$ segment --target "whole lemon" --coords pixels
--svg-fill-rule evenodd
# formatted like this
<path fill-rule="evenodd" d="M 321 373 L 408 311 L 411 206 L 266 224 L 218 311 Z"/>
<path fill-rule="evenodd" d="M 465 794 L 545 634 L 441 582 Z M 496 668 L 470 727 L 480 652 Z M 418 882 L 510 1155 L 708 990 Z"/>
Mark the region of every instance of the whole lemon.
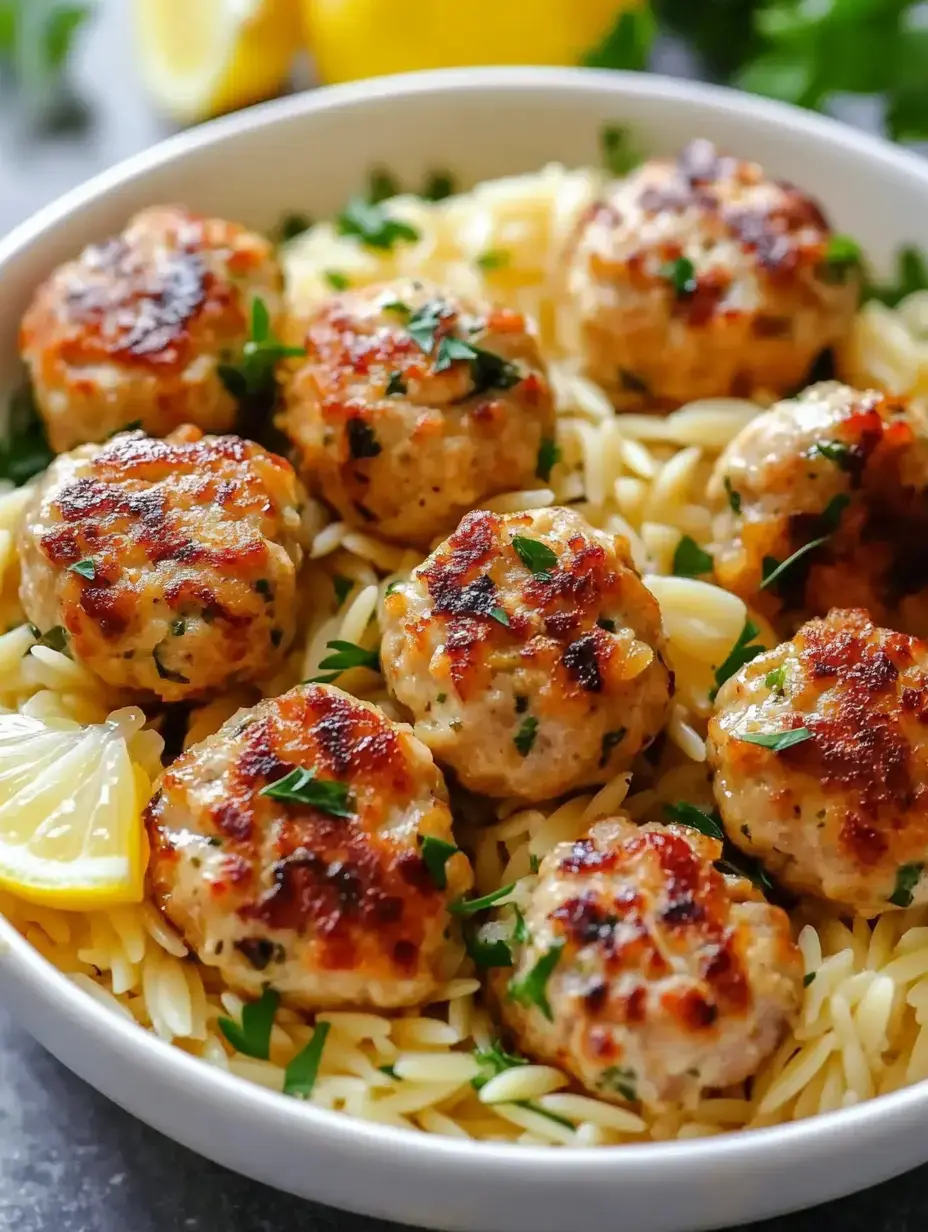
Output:
<path fill-rule="evenodd" d="M 302 0 L 308 35 L 322 82 L 333 83 L 398 72 L 444 67 L 504 64 L 558 65 L 578 63 L 585 54 L 604 39 L 624 9 L 640 7 L 643 0 L 471 0 L 458 5 L 443 0 Z"/>

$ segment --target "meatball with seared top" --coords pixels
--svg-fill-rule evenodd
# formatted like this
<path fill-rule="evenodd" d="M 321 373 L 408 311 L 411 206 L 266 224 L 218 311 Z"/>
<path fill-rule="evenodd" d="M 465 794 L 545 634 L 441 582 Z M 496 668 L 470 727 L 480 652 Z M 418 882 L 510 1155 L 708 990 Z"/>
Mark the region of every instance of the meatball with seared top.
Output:
<path fill-rule="evenodd" d="M 759 164 L 718 153 L 708 140 L 689 143 L 675 160 L 654 158 L 611 185 L 582 218 L 565 259 L 565 289 L 577 319 L 573 349 L 582 355 L 586 374 L 608 392 L 619 409 L 667 409 L 692 399 L 721 395 L 749 396 L 760 390 L 783 394 L 800 383 L 819 353 L 845 337 L 860 297 L 857 265 L 829 260 L 830 227 L 817 203 L 792 185 L 768 179 Z"/>
<path fill-rule="evenodd" d="M 424 547 L 451 528 L 465 511 L 493 494 L 535 486 L 540 447 L 554 436 L 554 406 L 534 333 L 522 315 L 510 309 L 468 302 L 422 281 L 406 279 L 330 297 L 295 340 L 305 345 L 307 357 L 292 374 L 286 387 L 286 409 L 279 422 L 297 448 L 303 475 L 347 521 L 395 541 Z"/>
<path fill-rule="evenodd" d="M 592 528 L 578 513 L 561 507 L 502 516 L 480 509 L 467 515 L 452 536 L 384 600 L 382 662 L 389 688 L 414 717 L 416 731 L 440 761 L 453 768 L 463 785 L 479 793 L 541 801 L 578 787 L 604 782 L 630 762 L 661 730 L 672 690 L 672 677 L 662 657 L 664 642 L 658 605 L 633 566 L 626 540 Z"/>
<path fill-rule="evenodd" d="M 566 1070 L 594 1095 L 611 1102 L 639 1102 L 652 1107 L 673 1104 L 691 1106 L 704 1090 L 729 1086 L 750 1077 L 783 1038 L 802 999 L 803 964 L 784 911 L 767 903 L 745 878 L 725 875 L 715 867 L 722 843 L 685 826 L 649 823 L 639 826 L 623 815 L 600 821 L 579 841 L 559 844 L 542 862 L 536 884 L 523 906 L 528 939 L 517 952 L 515 970 L 495 979 L 503 1017 L 528 1055 Z"/>
<path fill-rule="evenodd" d="M 718 581 L 791 633 L 805 616 L 823 615 L 833 606 L 866 607 L 876 620 L 920 634 L 928 632 L 928 428 L 924 413 L 913 404 L 873 391 L 858 391 L 837 382 L 822 382 L 760 415 L 743 429 L 719 459 L 709 489 L 710 501 L 723 510 L 716 523 L 715 571 Z"/>
<path fill-rule="evenodd" d="M 266 676 L 279 665 L 295 633 L 297 572 L 303 556 L 300 509 L 305 494 L 287 461 L 235 436 L 206 437 L 190 426 L 161 441 L 137 431 L 118 435 L 102 446 L 87 445 L 58 457 L 48 469 L 25 512 L 19 542 L 22 573 L 20 597 L 27 618 L 41 630 L 63 625 L 72 655 L 110 685 L 174 701 L 199 697 Z"/>
<path fill-rule="evenodd" d="M 152 850 L 149 878 L 157 902 L 203 963 L 218 968 L 226 984 L 245 994 L 257 995 L 269 984 L 292 1006 L 310 1010 L 351 1006 L 393 1008 L 425 1004 L 462 957 L 448 904 L 469 890 L 473 880 L 466 856 L 454 847 L 446 789 L 429 753 L 406 726 L 389 721 L 378 709 L 329 686 L 302 686 L 232 717 L 219 732 L 183 753 L 164 774 L 144 815 Z"/>
<path fill-rule="evenodd" d="M 708 753 L 714 777 L 713 788 L 726 832 L 736 846 L 758 858 L 782 884 L 797 893 L 814 895 L 865 916 L 928 901 L 928 770 L 928 647 L 920 640 L 875 626 L 863 610 L 836 610 L 803 626 L 792 640 L 754 659 L 721 686 L 709 730 Z"/>
<path fill-rule="evenodd" d="M 208 432 L 231 428 L 238 405 L 220 378 L 220 365 L 237 363 L 248 337 L 252 301 L 261 297 L 273 317 L 279 310 L 283 282 L 271 243 L 231 221 L 202 217 L 177 206 L 156 206 L 137 213 L 121 235 L 85 248 L 78 258 L 61 266 L 40 286 L 21 323 L 20 349 L 31 375 L 36 399 L 52 447 L 57 453 L 86 442 L 101 441 L 130 423 L 161 437 L 187 422 Z"/>

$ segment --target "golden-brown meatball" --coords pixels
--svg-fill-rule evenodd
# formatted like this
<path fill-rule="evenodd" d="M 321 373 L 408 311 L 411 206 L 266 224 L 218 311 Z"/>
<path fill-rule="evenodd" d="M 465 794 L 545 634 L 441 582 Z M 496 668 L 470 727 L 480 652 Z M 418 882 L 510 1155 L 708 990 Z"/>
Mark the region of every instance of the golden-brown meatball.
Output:
<path fill-rule="evenodd" d="M 709 490 L 710 500 L 725 508 L 716 525 L 715 573 L 721 585 L 737 594 L 791 630 L 807 615 L 823 615 L 834 605 L 867 607 L 875 619 L 917 632 L 928 632 L 928 446 L 926 418 L 915 406 L 873 391 L 857 391 L 836 382 L 824 382 L 758 416 L 734 440 L 719 459 Z M 789 559 L 790 563 L 771 578 L 772 571 Z"/>
<path fill-rule="evenodd" d="M 302 686 L 233 717 L 218 733 L 185 752 L 164 774 L 145 815 L 152 851 L 149 877 L 157 901 L 203 963 L 218 968 L 230 987 L 255 995 L 268 983 L 291 1005 L 311 1009 L 351 1006 L 398 1007 L 424 1004 L 463 956 L 447 906 L 472 886 L 468 859 L 454 847 L 446 789 L 427 749 L 404 726 L 389 721 L 378 709 L 329 686 Z"/>
<path fill-rule="evenodd" d="M 64 626 L 73 655 L 110 685 L 151 694 L 170 702 L 195 697 L 265 676 L 279 664 L 295 633 L 297 572 L 302 559 L 301 486 L 287 461 L 235 436 L 207 437 L 191 426 L 160 442 L 139 431 L 117 435 L 104 446 L 87 445 L 54 460 L 24 513 L 19 545 L 22 566 L 21 601 L 28 619 L 41 629 Z"/>
<path fill-rule="evenodd" d="M 714 792 L 728 837 L 740 848 L 761 859 L 772 874 L 795 892 L 817 895 L 867 917 L 896 906 L 928 902 L 928 816 L 928 647 L 917 639 L 876 627 L 864 611 L 835 611 L 802 627 L 794 639 L 754 659 L 720 688 L 709 730 L 709 758 L 714 774 Z"/>
<path fill-rule="evenodd" d="M 800 383 L 819 353 L 839 341 L 848 330 L 858 301 L 859 281 L 856 267 L 827 261 L 830 229 L 818 205 L 792 185 L 767 179 L 758 164 L 719 154 L 709 141 L 688 144 L 676 160 L 652 159 L 609 187 L 582 219 L 566 258 L 565 289 L 577 319 L 575 349 L 582 355 L 587 375 L 607 390 L 619 409 L 672 407 L 694 398 L 729 394 L 747 396 L 760 389 L 783 394 Z"/>
<path fill-rule="evenodd" d="M 503 516 L 481 510 L 467 515 L 452 536 L 386 598 L 381 661 L 390 689 L 414 717 L 416 731 L 440 760 L 453 768 L 464 785 L 478 792 L 538 801 L 581 786 L 603 782 L 625 767 L 660 732 L 672 689 L 672 677 L 662 658 L 664 643 L 658 606 L 632 565 L 626 541 L 592 528 L 577 512 L 555 508 Z"/>
<path fill-rule="evenodd" d="M 739 1082 L 752 1075 L 782 1039 L 801 1000 L 803 965 L 784 911 L 765 902 L 744 878 L 725 876 L 714 867 L 722 844 L 684 826 L 649 823 L 639 827 L 622 815 L 599 822 L 580 841 L 558 845 L 542 862 L 537 883 L 524 906 L 529 940 L 520 949 L 512 976 L 495 979 L 504 1019 L 528 1055 L 563 1068 L 596 1095 L 611 1102 L 640 1101 L 647 1105 L 691 1104 L 702 1091 Z"/>
<path fill-rule="evenodd" d="M 310 322 L 303 339 L 308 356 L 288 381 L 282 426 L 298 448 L 303 474 L 348 521 L 390 539 L 425 546 L 452 527 L 467 509 L 493 494 L 537 485 L 536 473 L 540 444 L 554 435 L 553 404 L 536 340 L 524 318 L 513 310 L 467 303 L 427 283 L 406 279 L 330 297 Z"/>
<path fill-rule="evenodd" d="M 181 207 L 157 206 L 138 213 L 120 236 L 86 248 L 77 259 L 58 268 L 39 288 L 21 323 L 20 344 L 52 448 L 58 453 L 85 442 L 100 441 L 129 424 L 138 424 L 151 435 L 163 436 L 186 422 L 210 432 L 231 428 L 238 405 L 219 378 L 218 365 L 237 362 L 248 337 L 252 299 L 262 298 L 273 317 L 279 309 L 283 278 L 269 241 L 229 221 L 199 217 Z"/>

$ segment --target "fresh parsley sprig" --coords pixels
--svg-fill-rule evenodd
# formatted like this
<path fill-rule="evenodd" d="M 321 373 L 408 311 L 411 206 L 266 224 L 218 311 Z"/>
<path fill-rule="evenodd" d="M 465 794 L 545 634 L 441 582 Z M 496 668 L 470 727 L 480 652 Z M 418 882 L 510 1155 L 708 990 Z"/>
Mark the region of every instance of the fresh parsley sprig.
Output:
<path fill-rule="evenodd" d="M 529 1008 L 537 1007 L 548 1021 L 553 1021 L 553 1014 L 546 994 L 547 984 L 561 957 L 565 942 L 561 939 L 552 944 L 522 977 L 510 979 L 507 990 L 507 998 Z"/>
<path fill-rule="evenodd" d="M 283 1093 L 292 1097 L 307 1099 L 312 1095 L 330 1026 L 328 1022 L 317 1023 L 310 1040 L 301 1051 L 294 1056 L 285 1069 L 283 1088 Z"/>
<path fill-rule="evenodd" d="M 337 639 L 326 642 L 326 648 L 335 652 L 322 659 L 319 665 L 323 670 L 322 674 L 310 678 L 306 683 L 321 683 L 328 684 L 334 682 L 342 672 L 355 668 L 363 667 L 375 672 L 380 672 L 380 660 L 379 651 L 366 649 L 351 642 Z"/>
<path fill-rule="evenodd" d="M 335 817 L 344 818 L 355 816 L 354 804 L 348 785 L 340 781 L 318 779 L 315 770 L 297 767 L 281 778 L 261 789 L 258 794 L 280 802 L 304 804 Z"/>
<path fill-rule="evenodd" d="M 218 1025 L 224 1036 L 235 1050 L 245 1055 L 264 1060 L 269 1058 L 270 1041 L 275 1017 L 280 1001 L 279 992 L 267 986 L 258 1000 L 246 1003 L 243 1008 L 240 1023 L 222 1015 L 218 1019 Z"/>
<path fill-rule="evenodd" d="M 259 296 L 252 300 L 249 337 L 244 346 L 242 356 L 238 364 L 219 364 L 218 373 L 227 391 L 242 404 L 248 404 L 275 395 L 275 369 L 278 362 L 286 358 L 297 358 L 305 355 L 305 348 L 285 345 L 276 338 L 272 331 L 269 311 L 264 301 Z"/>

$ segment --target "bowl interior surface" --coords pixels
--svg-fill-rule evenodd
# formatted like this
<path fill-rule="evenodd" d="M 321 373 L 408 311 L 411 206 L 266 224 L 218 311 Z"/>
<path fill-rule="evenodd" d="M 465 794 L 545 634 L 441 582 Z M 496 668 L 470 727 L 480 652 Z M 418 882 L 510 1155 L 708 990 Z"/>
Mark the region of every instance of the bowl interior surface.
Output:
<path fill-rule="evenodd" d="M 384 163 L 405 183 L 416 184 L 428 169 L 447 168 L 463 183 L 537 169 L 551 160 L 575 166 L 599 162 L 598 136 L 604 123 L 627 126 L 643 153 L 672 153 L 692 137 L 705 136 L 820 197 L 837 229 L 857 237 L 877 269 L 887 269 L 900 243 L 928 244 L 928 170 L 910 155 L 827 120 L 732 92 L 634 74 L 500 69 L 417 75 L 331 89 L 259 107 L 182 135 L 122 165 L 49 207 L 0 242 L 0 389 L 11 388 L 22 376 L 15 350 L 18 320 L 40 278 L 86 243 L 118 231 L 133 210 L 171 200 L 265 229 L 293 209 L 325 218 L 364 184 L 370 167 Z M 575 1152 L 464 1143 L 357 1122 L 296 1103 L 226 1076 L 114 1017 L 61 976 L 0 918 L 0 970 L 5 998 L 31 1032 L 72 1069 L 148 1123 L 219 1162 L 296 1193 L 369 1213 L 444 1228 L 593 1232 L 621 1217 L 638 1232 L 677 1232 L 759 1218 L 857 1189 L 928 1159 L 923 1130 L 928 1123 L 928 1083 L 815 1121 L 697 1141 Z"/>

